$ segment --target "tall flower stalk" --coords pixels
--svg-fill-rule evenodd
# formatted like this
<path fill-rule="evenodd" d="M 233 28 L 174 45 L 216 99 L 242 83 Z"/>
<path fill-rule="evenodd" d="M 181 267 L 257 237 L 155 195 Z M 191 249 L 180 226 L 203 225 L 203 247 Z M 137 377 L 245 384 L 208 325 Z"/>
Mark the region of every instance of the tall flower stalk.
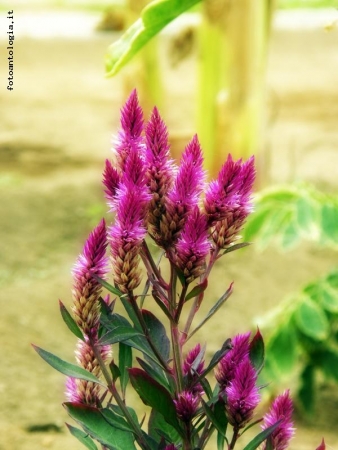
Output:
<path fill-rule="evenodd" d="M 90 235 L 73 270 L 73 317 L 61 303 L 62 316 L 71 331 L 77 336 L 76 357 L 77 365 L 68 363 L 41 349 L 35 348 L 44 359 L 67 376 L 65 409 L 83 430 L 68 425 L 70 430 L 87 448 L 97 449 L 96 442 L 104 449 L 119 450 L 180 450 L 206 449 L 212 433 L 217 434 L 218 449 L 234 449 L 248 428 L 262 420 L 254 415 L 261 396 L 258 376 L 264 361 L 264 343 L 259 331 L 252 337 L 250 332 L 230 338 L 225 335 L 223 344 L 208 362 L 205 343 L 189 348 L 189 340 L 219 309 L 232 293 L 232 284 L 212 306 L 208 314 L 199 324 L 195 325 L 195 315 L 203 301 L 210 301 L 207 295 L 208 279 L 214 263 L 227 253 L 243 246 L 237 242 L 241 228 L 252 208 L 251 195 L 255 174 L 254 159 L 234 161 L 229 155 L 215 180 L 207 183 L 203 166 L 202 150 L 196 135 L 187 145 L 178 166 L 170 159 L 167 129 L 157 109 L 153 111 L 148 123 L 144 124 L 143 113 L 134 90 L 121 111 L 121 129 L 114 143 L 114 159 L 106 161 L 103 178 L 108 207 L 114 214 L 114 222 L 107 228 L 103 219 Z M 293 407 L 287 390 L 274 401 L 269 412 L 265 415 L 262 430 L 244 449 L 255 450 L 260 444 L 264 450 L 285 450 L 294 432 L 291 416 Z M 145 415 L 140 419 L 130 404 L 130 388 L 135 390 L 145 406 Z M 125 310 L 124 316 L 113 309 L 117 301 Z M 156 309 L 163 312 L 167 323 L 162 323 L 156 315 Z M 162 268 L 162 259 L 168 260 L 167 271 Z M 115 298 L 103 297 L 103 288 Z M 188 317 L 182 320 L 185 309 Z M 153 256 L 161 254 L 157 262 Z M 325 448 L 324 440 L 319 448 Z"/>

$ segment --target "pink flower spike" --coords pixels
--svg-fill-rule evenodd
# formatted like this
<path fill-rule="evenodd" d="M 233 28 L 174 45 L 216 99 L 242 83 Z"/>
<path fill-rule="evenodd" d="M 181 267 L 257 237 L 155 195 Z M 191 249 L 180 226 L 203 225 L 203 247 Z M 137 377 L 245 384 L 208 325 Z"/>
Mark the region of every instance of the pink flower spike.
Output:
<path fill-rule="evenodd" d="M 183 365 L 183 372 L 186 380 L 185 385 L 193 394 L 197 394 L 201 395 L 204 393 L 202 385 L 197 381 L 199 375 L 203 372 L 204 368 L 204 360 L 205 348 L 201 349 L 201 345 L 197 344 L 188 354 L 185 359 Z"/>
<path fill-rule="evenodd" d="M 326 448 L 325 442 L 323 437 L 321 444 L 317 448 L 316 450 L 325 450 Z"/>
<path fill-rule="evenodd" d="M 207 219 L 205 215 L 201 213 L 198 206 L 196 204 L 188 217 L 175 247 L 176 251 L 176 263 L 183 273 L 188 284 L 189 283 L 204 273 L 206 258 L 210 251 L 210 244 L 208 240 Z"/>
<path fill-rule="evenodd" d="M 139 104 L 138 97 L 136 89 L 134 89 L 130 95 L 124 106 L 121 110 L 121 125 L 123 130 L 126 135 L 132 139 L 136 139 L 140 137 L 143 130 L 143 113 L 142 109 Z"/>
<path fill-rule="evenodd" d="M 105 221 L 103 219 L 96 228 L 92 232 L 86 242 L 82 253 L 79 257 L 72 271 L 74 283 L 73 288 L 73 295 L 74 303 L 72 308 L 74 313 L 76 322 L 84 334 L 88 336 L 95 332 L 99 319 L 99 298 L 101 294 L 102 287 L 95 277 L 104 278 L 108 270 L 107 265 L 108 260 L 106 256 L 107 236 Z"/>
<path fill-rule="evenodd" d="M 166 450 L 178 450 L 176 446 L 174 444 L 170 444 L 168 445 L 163 449 Z"/>
<path fill-rule="evenodd" d="M 251 420 L 254 411 L 260 400 L 260 396 L 256 384 L 257 378 L 257 374 L 248 357 L 236 367 L 233 378 L 229 385 L 226 387 L 225 391 L 227 399 L 226 402 L 226 408 L 229 422 L 234 426 L 238 428 L 242 428 Z"/>
<path fill-rule="evenodd" d="M 225 389 L 233 379 L 235 374 L 236 367 L 242 362 L 246 359 L 249 359 L 249 341 L 251 333 L 247 332 L 249 333 L 236 335 L 232 340 L 232 348 L 221 360 L 217 366 L 215 373 L 215 376 L 222 389 Z"/>
<path fill-rule="evenodd" d="M 173 400 L 175 405 L 178 417 L 184 422 L 187 423 L 191 421 L 197 411 L 200 400 L 200 396 L 193 393 L 189 391 L 183 391 L 177 395 L 177 400 Z"/>
<path fill-rule="evenodd" d="M 203 169 L 203 160 L 201 148 L 196 134 L 191 141 L 186 147 L 181 159 L 179 168 L 173 186 L 168 193 L 166 205 L 166 216 L 161 227 L 163 244 L 165 248 L 170 247 L 177 238 L 183 226 L 190 211 L 198 204 L 198 200 L 204 186 L 205 173 Z"/>
<path fill-rule="evenodd" d="M 109 207 L 113 210 L 115 209 L 115 199 L 116 193 L 120 180 L 120 176 L 117 170 L 112 166 L 111 162 L 107 159 L 105 163 L 105 168 L 103 174 L 103 183 L 105 187 L 105 194 L 107 201 Z"/>
<path fill-rule="evenodd" d="M 277 397 L 272 404 L 268 413 L 264 417 L 264 422 L 262 426 L 263 430 L 273 425 L 281 419 L 283 420 L 278 427 L 274 430 L 268 439 L 271 442 L 273 450 L 284 450 L 288 448 L 289 442 L 293 436 L 295 430 L 293 427 L 292 417 L 293 409 L 293 404 L 289 394 L 289 390 L 286 390 L 285 392 Z M 263 450 L 266 450 L 266 442 L 263 447 Z"/>

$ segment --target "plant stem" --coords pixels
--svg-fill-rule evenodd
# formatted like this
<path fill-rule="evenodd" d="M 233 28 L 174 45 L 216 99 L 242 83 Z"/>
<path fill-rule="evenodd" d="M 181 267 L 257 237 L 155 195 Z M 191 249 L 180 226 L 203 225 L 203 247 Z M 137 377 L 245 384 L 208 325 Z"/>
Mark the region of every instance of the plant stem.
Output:
<path fill-rule="evenodd" d="M 147 243 L 143 239 L 142 246 L 141 256 L 147 270 L 148 274 L 149 278 L 151 278 L 149 275 L 153 274 L 156 278 L 160 284 L 163 289 L 168 290 L 168 285 L 163 278 L 149 250 Z"/>
<path fill-rule="evenodd" d="M 228 450 L 233 450 L 237 441 L 237 440 L 239 436 L 239 428 L 236 426 L 234 426 L 233 429 L 233 434 L 232 439 L 228 447 Z"/>

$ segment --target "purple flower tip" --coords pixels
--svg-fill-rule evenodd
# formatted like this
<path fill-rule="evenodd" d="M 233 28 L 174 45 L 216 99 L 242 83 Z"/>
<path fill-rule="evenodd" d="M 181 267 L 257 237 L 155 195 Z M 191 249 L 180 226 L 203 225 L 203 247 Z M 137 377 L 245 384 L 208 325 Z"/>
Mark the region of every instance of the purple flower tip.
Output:
<path fill-rule="evenodd" d="M 273 402 L 269 411 L 264 417 L 264 422 L 262 426 L 263 430 L 273 425 L 280 420 L 282 421 L 275 430 L 271 434 L 268 439 L 272 443 L 270 447 L 274 450 L 283 450 L 287 448 L 290 441 L 294 434 L 295 429 L 294 429 L 292 420 L 293 404 L 289 394 L 289 390 L 286 390 L 283 394 L 279 395 Z M 267 449 L 266 443 L 262 450 Z"/>
<path fill-rule="evenodd" d="M 253 412 L 260 400 L 260 396 L 256 384 L 257 378 L 257 374 L 248 357 L 236 367 L 233 378 L 229 385 L 226 387 L 225 392 L 227 397 L 226 406 L 229 422 L 234 426 L 241 428 L 252 418 Z"/>
<path fill-rule="evenodd" d="M 139 138 L 142 132 L 143 128 L 143 113 L 142 109 L 139 104 L 137 92 L 135 88 L 130 95 L 124 106 L 121 111 L 121 125 L 123 130 L 130 138 L 134 139 Z"/>
<path fill-rule="evenodd" d="M 323 437 L 321 444 L 317 448 L 316 450 L 325 450 L 326 448 L 325 442 Z"/>
<path fill-rule="evenodd" d="M 116 207 L 114 202 L 116 194 L 117 189 L 120 181 L 120 176 L 117 170 L 112 166 L 111 162 L 107 159 L 105 163 L 105 168 L 103 174 L 103 183 L 106 189 L 105 190 L 106 198 L 108 202 L 109 207 L 113 209 Z"/>
<path fill-rule="evenodd" d="M 193 393 L 189 391 L 184 391 L 179 393 L 176 400 L 173 400 L 175 405 L 178 417 L 184 422 L 187 423 L 193 418 L 197 411 L 200 400 L 200 396 Z"/>

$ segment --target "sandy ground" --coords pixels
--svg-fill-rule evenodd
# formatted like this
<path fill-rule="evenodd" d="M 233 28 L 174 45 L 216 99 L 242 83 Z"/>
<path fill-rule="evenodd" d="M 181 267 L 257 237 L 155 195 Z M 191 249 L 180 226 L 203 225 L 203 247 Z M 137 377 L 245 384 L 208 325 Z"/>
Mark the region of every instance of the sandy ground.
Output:
<path fill-rule="evenodd" d="M 103 53 L 115 36 L 107 34 L 83 38 L 43 39 L 19 37 L 15 42 L 15 91 L 7 93 L 4 78 L 7 68 L 7 61 L 2 50 L 0 59 L 2 116 L 0 132 L 1 246 L 0 272 L 1 300 L 0 338 L 3 358 L 0 367 L 0 450 L 65 449 L 83 449 L 64 429 L 63 422 L 68 419 L 62 408 L 64 378 L 40 360 L 29 345 L 33 342 L 69 360 L 73 358 L 74 340 L 63 324 L 58 312 L 58 297 L 70 305 L 70 270 L 88 232 L 106 210 L 100 184 L 103 160 L 110 155 L 111 132 L 116 130 L 119 109 L 125 97 L 125 73 L 106 81 L 103 72 Z M 305 179 L 333 192 L 338 188 L 338 82 L 338 29 L 326 33 L 322 27 L 300 30 L 276 30 L 273 35 L 268 69 L 269 119 L 266 136 L 266 153 L 270 160 L 269 176 L 275 182 Z M 217 280 L 224 279 L 225 286 L 235 279 L 236 290 L 224 311 L 217 318 L 212 329 L 212 340 L 208 340 L 209 355 L 228 336 L 248 329 L 255 322 L 254 318 L 275 305 L 286 295 L 310 279 L 325 273 L 337 262 L 336 252 L 304 246 L 290 254 L 279 254 L 274 248 L 258 255 L 254 248 L 231 255 L 216 268 L 209 296 L 214 297 L 224 289 Z M 194 62 L 193 55 L 174 69 L 167 68 L 165 82 L 169 93 L 162 113 L 176 141 L 193 134 L 193 104 L 191 98 L 196 82 L 190 77 Z M 336 429 L 338 405 L 337 389 L 320 391 L 316 420 L 309 424 L 297 421 L 298 433 L 290 450 L 314 450 L 324 434 L 330 449 L 338 448 L 338 435 Z"/>

